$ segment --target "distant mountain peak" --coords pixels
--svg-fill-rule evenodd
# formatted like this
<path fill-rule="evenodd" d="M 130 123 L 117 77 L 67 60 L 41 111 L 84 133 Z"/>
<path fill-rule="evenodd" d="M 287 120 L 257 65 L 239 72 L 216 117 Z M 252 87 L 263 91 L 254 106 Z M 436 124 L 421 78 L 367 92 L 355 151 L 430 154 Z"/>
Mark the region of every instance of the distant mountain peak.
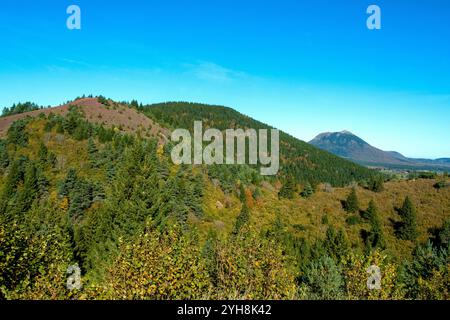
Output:
<path fill-rule="evenodd" d="M 405 157 L 401 153 L 394 151 L 384 151 L 372 146 L 346 129 L 339 132 L 327 132 L 319 134 L 312 140 L 309 143 L 319 148 L 344 158 L 349 159 L 361 164 L 376 166 L 382 166 L 404 168 L 413 168 L 430 169 L 435 168 L 448 170 L 450 167 L 450 162 L 446 159 L 429 160 L 427 159 L 413 159 Z"/>

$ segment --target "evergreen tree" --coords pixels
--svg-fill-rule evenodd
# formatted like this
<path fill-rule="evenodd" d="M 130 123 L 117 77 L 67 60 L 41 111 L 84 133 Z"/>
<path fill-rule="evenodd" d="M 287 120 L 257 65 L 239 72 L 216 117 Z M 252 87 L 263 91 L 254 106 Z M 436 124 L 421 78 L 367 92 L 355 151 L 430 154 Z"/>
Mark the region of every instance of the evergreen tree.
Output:
<path fill-rule="evenodd" d="M 33 162 L 30 161 L 27 166 L 24 177 L 24 184 L 22 189 L 19 194 L 14 210 L 19 215 L 23 214 L 30 209 L 33 202 L 39 194 L 39 190 L 37 169 Z"/>
<path fill-rule="evenodd" d="M 87 149 L 88 151 L 88 155 L 91 156 L 95 155 L 98 151 L 97 147 L 93 139 L 91 138 L 89 138 L 88 141 L 88 145 Z"/>
<path fill-rule="evenodd" d="M 374 248 L 379 248 L 383 249 L 385 246 L 384 238 L 379 219 L 378 214 L 378 210 L 374 201 L 370 200 L 368 208 L 366 212 L 366 215 L 369 220 L 371 228 L 366 238 L 366 247 L 370 250 Z"/>
<path fill-rule="evenodd" d="M 5 182 L 0 199 L 0 214 L 7 213 L 7 209 L 13 198 L 17 190 L 17 187 L 19 183 L 24 181 L 25 169 L 28 159 L 24 157 L 22 157 L 12 163 L 11 167 Z"/>
<path fill-rule="evenodd" d="M 239 187 L 239 198 L 242 203 L 245 203 L 246 201 L 246 197 L 245 186 L 241 183 Z"/>
<path fill-rule="evenodd" d="M 88 144 L 87 149 L 89 162 L 90 166 L 94 168 L 98 166 L 98 150 L 96 145 L 93 139 L 91 138 L 88 139 Z"/>
<path fill-rule="evenodd" d="M 48 155 L 47 163 L 52 167 L 50 168 L 55 168 L 57 163 L 57 157 L 53 152 L 49 152 Z"/>
<path fill-rule="evenodd" d="M 438 231 L 436 239 L 437 241 L 437 246 L 445 249 L 449 249 L 450 247 L 450 219 L 447 219 L 443 225 Z"/>
<path fill-rule="evenodd" d="M 242 204 L 242 206 L 241 211 L 236 220 L 235 225 L 233 230 L 233 234 L 236 235 L 237 235 L 243 226 L 248 222 L 250 217 L 249 212 L 249 210 L 245 201 Z"/>
<path fill-rule="evenodd" d="M 333 300 L 342 299 L 344 296 L 344 281 L 341 268 L 338 265 L 332 258 L 326 255 L 322 255 L 309 262 L 303 277 L 301 287 L 305 289 L 301 290 L 306 293 L 306 298 L 316 300 Z"/>
<path fill-rule="evenodd" d="M 311 196 L 314 192 L 314 190 L 310 183 L 308 181 L 305 186 L 302 192 L 301 191 L 301 196 L 305 198 L 307 198 Z"/>
<path fill-rule="evenodd" d="M 369 188 L 371 191 L 378 192 L 382 192 L 384 189 L 384 179 L 382 176 L 378 176 L 374 178 L 369 182 Z"/>
<path fill-rule="evenodd" d="M 8 143 L 15 144 L 21 147 L 26 147 L 28 144 L 28 134 L 26 130 L 27 125 L 30 120 L 26 118 L 14 122 L 10 127 L 8 130 L 7 135 L 7 139 Z"/>
<path fill-rule="evenodd" d="M 59 194 L 62 196 L 68 196 L 71 191 L 73 190 L 78 179 L 78 177 L 75 169 L 71 168 L 70 168 L 67 173 L 66 177 L 62 182 L 59 187 Z"/>
<path fill-rule="evenodd" d="M 417 230 L 416 211 L 414 206 L 412 202 L 407 195 L 402 206 L 398 212 L 402 219 L 401 225 L 398 230 L 398 235 L 400 239 L 408 240 L 413 241 L 417 238 L 418 233 Z"/>
<path fill-rule="evenodd" d="M 278 194 L 280 198 L 294 199 L 295 189 L 295 184 L 291 178 L 289 177 L 288 177 L 285 182 L 282 186 Z"/>
<path fill-rule="evenodd" d="M 218 241 L 216 232 L 213 230 L 209 231 L 207 239 L 203 247 L 202 252 L 202 257 L 205 262 L 206 269 L 213 285 L 216 285 L 218 281 L 218 272 L 217 249 Z"/>
<path fill-rule="evenodd" d="M 39 147 L 38 154 L 38 160 L 41 165 L 45 166 L 48 162 L 48 150 L 44 143 L 41 142 Z"/>
<path fill-rule="evenodd" d="M 353 188 L 351 192 L 348 196 L 345 202 L 345 210 L 349 213 L 356 213 L 359 209 L 359 203 L 355 188 Z"/>
<path fill-rule="evenodd" d="M 331 225 L 327 230 L 325 239 L 323 243 L 323 247 L 328 255 L 339 260 L 345 256 L 348 252 L 350 247 L 348 240 L 343 230 L 336 231 Z"/>
<path fill-rule="evenodd" d="M 139 108 L 139 104 L 137 100 L 133 100 L 130 102 L 130 106 L 134 107 L 135 108 Z"/>
<path fill-rule="evenodd" d="M 4 169 L 4 168 L 8 167 L 9 163 L 9 155 L 7 150 L 7 146 L 5 142 L 6 141 L 0 140 L 0 169 Z"/>

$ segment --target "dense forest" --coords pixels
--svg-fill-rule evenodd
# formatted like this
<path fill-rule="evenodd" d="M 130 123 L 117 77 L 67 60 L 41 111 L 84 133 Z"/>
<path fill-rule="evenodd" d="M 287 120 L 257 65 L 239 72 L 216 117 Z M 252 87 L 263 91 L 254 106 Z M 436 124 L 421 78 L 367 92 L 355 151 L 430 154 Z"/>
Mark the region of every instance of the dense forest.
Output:
<path fill-rule="evenodd" d="M 171 143 L 162 143 L 157 137 L 138 132 L 126 132 L 118 126 L 109 126 L 90 122 L 79 105 L 74 104 L 65 115 L 48 113 L 15 121 L 0 140 L 0 299 L 450 299 L 450 190 L 447 176 L 416 177 L 403 181 L 398 181 L 320 150 L 284 133 L 280 134 L 282 166 L 278 176 L 269 178 L 260 176 L 256 167 L 244 165 L 196 166 L 174 165 L 170 159 Z M 124 106 L 135 112 L 146 115 L 167 129 L 181 128 L 192 129 L 194 120 L 203 120 L 204 125 L 222 130 L 229 128 L 271 128 L 229 108 L 185 103 L 169 103 L 145 106 L 134 101 Z M 67 286 L 68 267 L 78 265 L 81 270 L 82 287 L 70 291 Z M 375 265 L 381 270 L 380 289 L 370 290 L 368 268 Z M 32 111 L 34 104 L 22 108 L 12 107 L 5 115 Z M 114 108 L 115 103 L 101 96 L 98 100 L 107 108 Z"/>
<path fill-rule="evenodd" d="M 286 180 L 290 179 L 295 183 L 310 183 L 315 185 L 321 182 L 328 182 L 335 186 L 344 186 L 354 181 L 371 180 L 376 174 L 368 169 L 350 162 L 314 147 L 281 131 L 280 136 L 280 146 L 282 177 Z M 262 129 L 271 129 L 271 126 L 264 124 L 227 107 L 206 105 L 191 103 L 178 103 L 174 102 L 144 106 L 140 106 L 140 110 L 160 123 L 171 129 L 179 128 L 192 129 L 194 121 L 201 120 L 205 128 L 216 128 L 220 130 L 243 128 Z"/>

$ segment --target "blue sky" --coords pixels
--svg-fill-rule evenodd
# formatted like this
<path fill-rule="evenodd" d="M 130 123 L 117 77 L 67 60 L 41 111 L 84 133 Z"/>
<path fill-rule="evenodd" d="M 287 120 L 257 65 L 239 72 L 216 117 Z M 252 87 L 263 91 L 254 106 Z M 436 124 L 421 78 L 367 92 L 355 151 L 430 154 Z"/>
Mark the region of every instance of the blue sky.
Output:
<path fill-rule="evenodd" d="M 83 94 L 101 94 L 117 100 L 137 99 L 145 103 L 179 100 L 226 105 L 307 141 L 320 132 L 349 130 L 383 150 L 395 150 L 412 157 L 450 157 L 450 0 L 399 0 L 391 1 L 339 0 L 290 1 L 278 0 L 138 1 L 72 0 L 68 1 L 2 0 L 0 7 L 0 107 L 10 106 L 15 102 L 28 100 L 45 105 L 55 105 Z M 383 29 L 372 31 L 366 28 L 366 9 L 372 3 L 381 7 Z M 82 30 L 66 29 L 66 9 L 71 3 L 81 7 Z"/>

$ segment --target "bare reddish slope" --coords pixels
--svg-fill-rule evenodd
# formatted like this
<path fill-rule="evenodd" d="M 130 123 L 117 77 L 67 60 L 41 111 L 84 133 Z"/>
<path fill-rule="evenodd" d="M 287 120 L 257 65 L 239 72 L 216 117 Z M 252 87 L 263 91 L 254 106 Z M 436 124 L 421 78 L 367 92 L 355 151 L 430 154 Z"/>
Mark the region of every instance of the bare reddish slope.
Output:
<path fill-rule="evenodd" d="M 157 137 L 160 141 L 164 141 L 170 134 L 168 130 L 143 114 L 138 112 L 134 109 L 124 105 L 109 101 L 110 106 L 106 106 L 98 102 L 97 98 L 82 98 L 74 101 L 68 104 L 56 107 L 28 112 L 11 116 L 0 118 L 0 137 L 5 135 L 12 123 L 28 116 L 36 117 L 42 114 L 49 115 L 50 113 L 64 115 L 67 113 L 70 105 L 78 106 L 79 110 L 83 112 L 87 120 L 92 123 L 101 124 L 107 127 L 114 127 L 118 128 L 122 131 L 136 133 L 141 130 L 142 135 Z"/>

